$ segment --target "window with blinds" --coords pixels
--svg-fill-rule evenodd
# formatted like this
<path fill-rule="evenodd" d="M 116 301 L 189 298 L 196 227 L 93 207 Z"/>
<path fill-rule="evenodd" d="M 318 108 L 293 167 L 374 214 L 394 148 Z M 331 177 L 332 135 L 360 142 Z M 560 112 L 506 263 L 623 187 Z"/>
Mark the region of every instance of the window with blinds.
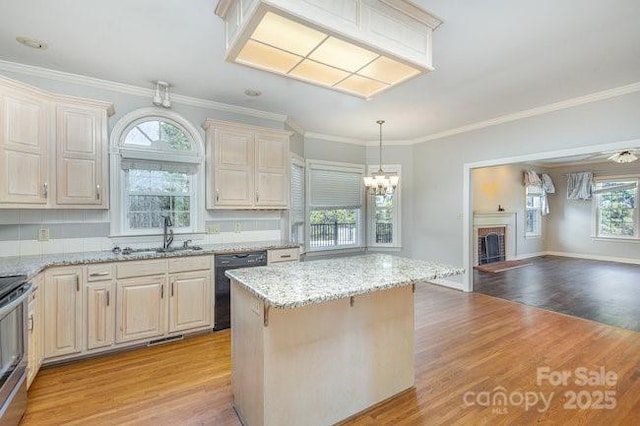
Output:
<path fill-rule="evenodd" d="M 308 187 L 308 239 L 307 248 L 311 251 L 329 250 L 363 246 L 362 206 L 364 190 L 362 186 L 362 180 L 364 173 L 364 166 L 341 163 L 336 163 L 308 160 L 307 165 Z"/>
<path fill-rule="evenodd" d="M 163 227 L 163 216 L 170 215 L 175 229 L 189 232 L 193 229 L 195 210 L 193 206 L 193 198 L 195 194 L 193 177 L 197 172 L 201 162 L 194 140 L 182 126 L 166 118 L 146 117 L 131 123 L 124 132 L 120 150 L 120 167 L 123 173 L 122 190 L 124 212 L 123 233 L 142 232 L 155 232 Z"/>
<path fill-rule="evenodd" d="M 290 176 L 291 180 L 290 189 L 290 209 L 289 214 L 291 231 L 290 238 L 291 242 L 299 244 L 304 244 L 305 212 L 305 166 L 303 160 L 292 159 L 291 164 L 291 171 Z"/>

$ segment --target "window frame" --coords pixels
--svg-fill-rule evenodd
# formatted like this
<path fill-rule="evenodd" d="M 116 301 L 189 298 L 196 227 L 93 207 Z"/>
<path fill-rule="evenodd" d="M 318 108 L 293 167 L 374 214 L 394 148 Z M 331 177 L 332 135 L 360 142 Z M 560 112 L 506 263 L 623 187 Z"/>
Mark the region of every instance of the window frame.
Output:
<path fill-rule="evenodd" d="M 110 181 L 111 219 L 110 236 L 115 237 L 145 236 L 154 237 L 162 234 L 162 228 L 138 229 L 130 229 L 127 217 L 127 174 L 121 167 L 123 153 L 131 152 L 142 153 L 144 150 L 123 147 L 124 140 L 131 129 L 143 122 L 153 120 L 160 120 L 168 122 L 182 130 L 191 138 L 195 152 L 191 154 L 182 156 L 178 155 L 182 161 L 190 161 L 194 166 L 194 171 L 191 175 L 190 200 L 190 213 L 191 219 L 189 228 L 174 228 L 175 234 L 188 236 L 198 234 L 204 234 L 204 201 L 205 193 L 204 140 L 199 130 L 186 119 L 175 112 L 152 107 L 135 110 L 124 116 L 118 121 L 111 132 L 110 143 Z M 165 158 L 158 151 L 149 151 L 143 161 L 162 162 Z"/>
<path fill-rule="evenodd" d="M 524 227 L 525 239 L 530 239 L 541 238 L 543 233 L 542 212 L 542 197 L 543 195 L 541 187 L 539 193 L 529 194 L 529 188 L 532 186 L 525 186 L 524 209 L 525 212 L 524 217 Z M 539 199 L 539 206 L 536 210 L 537 212 L 537 220 L 538 226 L 537 231 L 531 232 L 527 232 L 528 226 L 528 210 L 529 210 L 527 202 L 529 196 Z"/>
<path fill-rule="evenodd" d="M 634 230 L 634 236 L 602 235 L 600 232 L 600 203 L 599 205 L 600 194 L 595 191 L 594 192 L 592 207 L 592 238 L 604 240 L 627 241 L 640 242 L 640 213 L 638 207 L 638 203 L 640 196 L 640 175 L 636 174 L 626 174 L 628 175 L 604 176 L 594 177 L 594 187 L 597 187 L 597 183 L 604 182 L 636 181 L 635 195 L 634 218 L 633 216 Z"/>
<path fill-rule="evenodd" d="M 366 208 L 364 196 L 364 187 L 362 181 L 365 171 L 365 166 L 361 164 L 337 162 L 309 159 L 305 159 L 305 252 L 308 254 L 327 252 L 344 251 L 360 251 L 366 248 L 366 236 L 365 232 L 366 224 Z M 311 207 L 310 194 L 310 176 L 311 172 L 314 168 L 342 172 L 358 173 L 360 176 L 360 203 L 357 214 L 356 221 L 356 243 L 347 245 L 338 245 L 331 247 L 311 247 L 311 226 L 310 215 L 313 210 L 318 210 Z M 334 209 L 354 208 L 347 206 L 340 206 L 336 205 Z"/>
<path fill-rule="evenodd" d="M 391 243 L 376 243 L 376 214 L 375 197 L 366 193 L 367 221 L 367 248 L 400 249 L 402 246 L 401 224 L 402 186 L 402 167 L 398 164 L 382 165 L 382 168 L 386 172 L 393 172 L 397 173 L 400 179 L 393 195 L 392 230 L 392 236 L 393 238 Z M 369 165 L 367 168 L 367 174 L 370 175 L 374 172 L 377 172 L 380 166 L 378 165 Z"/>

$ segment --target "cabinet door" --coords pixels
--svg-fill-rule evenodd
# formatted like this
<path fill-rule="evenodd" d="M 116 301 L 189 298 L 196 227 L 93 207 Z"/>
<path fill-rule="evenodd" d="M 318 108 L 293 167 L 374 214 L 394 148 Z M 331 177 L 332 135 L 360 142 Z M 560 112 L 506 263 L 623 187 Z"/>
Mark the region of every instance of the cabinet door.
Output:
<path fill-rule="evenodd" d="M 47 204 L 49 195 L 48 168 L 48 114 L 49 103 L 34 96 L 0 87 L 0 203 L 40 205 Z"/>
<path fill-rule="evenodd" d="M 166 329 L 165 275 L 155 276 L 125 279 L 117 282 L 116 342 L 118 343 L 162 336 Z"/>
<path fill-rule="evenodd" d="M 215 129 L 214 144 L 214 181 L 209 196 L 213 199 L 211 205 L 215 207 L 225 207 L 230 208 L 235 207 L 244 208 L 253 206 L 254 195 L 253 174 L 254 161 L 253 140 L 253 133 L 247 131 L 223 129 Z"/>
<path fill-rule="evenodd" d="M 256 163 L 255 174 L 256 195 L 255 204 L 257 207 L 268 208 L 288 208 L 289 204 L 289 182 L 288 171 L 289 141 L 287 136 L 275 135 L 262 135 L 256 132 L 255 139 L 255 159 Z"/>
<path fill-rule="evenodd" d="M 170 275 L 169 323 L 169 332 L 175 332 L 198 328 L 211 326 L 211 313 L 212 309 L 211 290 L 212 284 L 210 271 L 197 271 Z"/>
<path fill-rule="evenodd" d="M 111 280 L 96 282 L 87 284 L 86 297 L 86 316 L 87 338 L 87 350 L 104 347 L 112 345 L 115 340 L 115 334 L 114 327 L 115 323 L 114 294 L 113 290 L 114 284 Z"/>
<path fill-rule="evenodd" d="M 107 188 L 105 188 L 107 181 L 107 165 L 106 112 L 98 109 L 77 107 L 63 104 L 58 104 L 56 109 L 57 184 L 56 191 L 56 202 L 60 205 L 106 206 Z"/>
<path fill-rule="evenodd" d="M 44 285 L 45 307 L 44 313 L 46 322 L 45 333 L 45 357 L 48 358 L 80 352 L 82 347 L 82 299 L 81 292 L 83 287 L 82 282 L 82 267 L 72 267 L 70 268 L 58 268 L 47 271 Z"/>

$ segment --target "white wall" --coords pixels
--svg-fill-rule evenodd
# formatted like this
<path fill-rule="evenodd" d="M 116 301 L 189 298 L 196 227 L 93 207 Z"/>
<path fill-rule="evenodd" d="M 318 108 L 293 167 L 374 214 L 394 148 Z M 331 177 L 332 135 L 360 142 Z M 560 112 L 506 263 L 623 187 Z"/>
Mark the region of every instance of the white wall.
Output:
<path fill-rule="evenodd" d="M 530 154 L 551 152 L 565 149 L 640 139 L 640 121 L 637 116 L 640 109 L 640 92 L 626 95 L 549 113 L 419 144 L 414 147 L 414 223 L 412 249 L 412 257 L 444 262 L 467 268 L 463 261 L 463 177 L 465 164 L 511 157 L 520 157 Z"/>
<path fill-rule="evenodd" d="M 538 173 L 548 172 L 538 167 L 523 165 L 505 165 L 475 169 L 471 173 L 472 187 L 473 211 L 481 213 L 493 212 L 497 211 L 499 205 L 508 212 L 516 212 L 516 256 L 519 257 L 536 254 L 545 251 L 545 240 L 548 234 L 547 217 L 542 218 L 542 236 L 525 238 L 525 221 L 526 213 L 525 188 L 523 184 L 523 171 L 533 168 Z M 555 195 L 550 194 L 547 198 L 552 199 Z"/>
<path fill-rule="evenodd" d="M 547 250 L 551 252 L 588 257 L 628 259 L 640 261 L 640 242 L 615 241 L 592 238 L 593 222 L 593 201 L 579 200 L 566 200 L 566 194 L 567 180 L 563 175 L 570 172 L 587 171 L 592 171 L 596 177 L 625 175 L 626 174 L 640 174 L 640 162 L 621 164 L 607 162 L 603 163 L 578 165 L 570 167 L 559 167 L 550 169 L 550 173 L 554 181 L 558 192 L 557 196 L 550 198 L 550 208 L 552 212 L 548 225 Z"/>

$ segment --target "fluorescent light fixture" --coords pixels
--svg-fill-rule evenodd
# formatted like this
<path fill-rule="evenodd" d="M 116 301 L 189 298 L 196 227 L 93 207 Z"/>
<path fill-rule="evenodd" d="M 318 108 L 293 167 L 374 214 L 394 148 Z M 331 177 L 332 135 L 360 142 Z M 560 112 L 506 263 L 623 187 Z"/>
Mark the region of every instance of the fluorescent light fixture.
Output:
<path fill-rule="evenodd" d="M 253 7 L 243 8 L 244 3 L 237 0 L 220 0 L 215 12 L 225 20 L 227 40 L 227 60 L 362 97 L 368 98 L 395 85 L 433 69 L 431 65 L 431 32 L 442 22 L 438 19 L 407 0 L 338 0 L 330 2 L 318 0 L 308 0 L 304 2 L 285 0 L 256 0 Z M 346 26 L 340 19 L 353 23 L 352 27 Z"/>

